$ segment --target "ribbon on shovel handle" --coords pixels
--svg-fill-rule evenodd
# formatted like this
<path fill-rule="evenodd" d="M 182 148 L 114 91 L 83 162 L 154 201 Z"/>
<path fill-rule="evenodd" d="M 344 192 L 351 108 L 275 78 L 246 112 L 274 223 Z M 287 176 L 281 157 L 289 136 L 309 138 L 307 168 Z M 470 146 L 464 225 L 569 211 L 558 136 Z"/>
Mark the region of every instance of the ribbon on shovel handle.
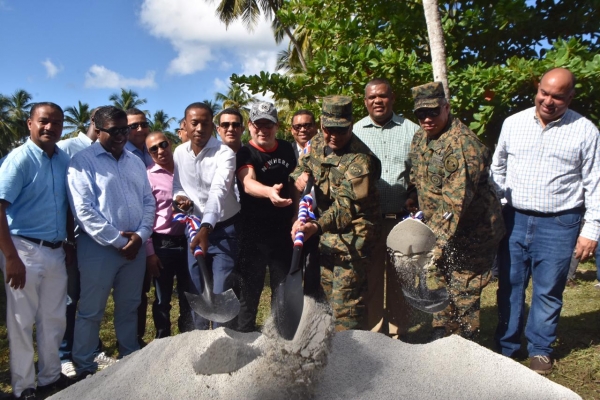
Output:
<path fill-rule="evenodd" d="M 200 229 L 201 221 L 198 217 L 192 214 L 178 213 L 173 216 L 173 221 L 182 223 L 186 224 L 189 230 L 190 237 L 190 241 L 192 241 Z M 194 253 L 194 257 L 197 257 L 199 255 L 203 255 L 203 251 L 200 246 L 196 246 Z"/>
<path fill-rule="evenodd" d="M 304 195 L 300 201 L 299 205 L 298 218 L 302 223 L 306 222 L 308 218 L 316 219 L 313 210 L 313 199 L 310 193 Z M 304 242 L 304 232 L 297 230 L 294 240 L 294 246 L 302 247 Z"/>

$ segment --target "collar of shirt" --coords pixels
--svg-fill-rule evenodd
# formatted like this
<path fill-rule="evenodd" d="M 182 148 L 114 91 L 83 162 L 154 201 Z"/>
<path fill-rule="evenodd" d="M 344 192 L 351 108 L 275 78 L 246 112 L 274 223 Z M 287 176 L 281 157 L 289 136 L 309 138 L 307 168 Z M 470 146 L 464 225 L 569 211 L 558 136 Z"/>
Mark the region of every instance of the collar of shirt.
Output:
<path fill-rule="evenodd" d="M 125 146 L 125 149 L 129 151 L 135 155 L 142 160 L 145 166 L 148 167 L 154 164 L 154 162 L 149 153 L 145 145 L 144 146 L 142 150 L 138 149 L 135 145 L 128 141 Z"/>
<path fill-rule="evenodd" d="M 112 154 L 105 149 L 104 148 L 98 140 L 91 145 L 95 156 L 106 155 L 110 156 L 113 160 L 117 161 L 117 162 L 125 157 L 131 157 L 131 152 L 127 151 L 124 149 L 121 156 L 119 160 L 116 160 Z"/>
<path fill-rule="evenodd" d="M 215 147 L 219 147 L 223 144 L 213 136 L 211 136 L 209 140 L 199 153 L 196 155 L 191 148 L 191 141 L 189 141 L 184 144 L 183 143 L 184 148 L 188 154 L 190 154 L 192 158 L 195 158 L 201 155 L 207 151 L 207 149 L 213 148 Z"/>
<path fill-rule="evenodd" d="M 80 141 L 82 141 L 87 147 L 95 142 L 89 138 L 85 133 L 80 131 L 77 137 Z"/>
<path fill-rule="evenodd" d="M 372 126 L 383 128 L 390 124 L 401 125 L 404 121 L 405 120 L 402 116 L 395 113 L 393 113 L 392 117 L 387 123 L 382 126 L 373 121 L 371 117 L 369 116 L 363 119 L 364 121 L 362 127 L 374 127 Z"/>

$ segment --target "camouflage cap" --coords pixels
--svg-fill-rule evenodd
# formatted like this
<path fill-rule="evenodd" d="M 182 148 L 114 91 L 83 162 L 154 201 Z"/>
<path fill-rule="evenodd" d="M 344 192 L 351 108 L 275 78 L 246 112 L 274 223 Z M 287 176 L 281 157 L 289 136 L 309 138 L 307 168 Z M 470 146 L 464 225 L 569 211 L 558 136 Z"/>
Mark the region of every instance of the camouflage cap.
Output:
<path fill-rule="evenodd" d="M 441 82 L 432 82 L 426 84 L 414 87 L 411 89 L 414 100 L 414 110 L 421 108 L 434 108 L 444 104 L 445 96 L 443 86 Z"/>
<path fill-rule="evenodd" d="M 338 95 L 331 95 L 323 98 L 321 120 L 323 127 L 337 127 L 346 128 L 352 124 L 352 98 L 348 96 Z"/>
<path fill-rule="evenodd" d="M 278 123 L 277 110 L 273 104 L 268 102 L 261 102 L 253 104 L 249 115 L 249 119 L 252 123 L 261 119 L 266 119 L 274 123 Z"/>

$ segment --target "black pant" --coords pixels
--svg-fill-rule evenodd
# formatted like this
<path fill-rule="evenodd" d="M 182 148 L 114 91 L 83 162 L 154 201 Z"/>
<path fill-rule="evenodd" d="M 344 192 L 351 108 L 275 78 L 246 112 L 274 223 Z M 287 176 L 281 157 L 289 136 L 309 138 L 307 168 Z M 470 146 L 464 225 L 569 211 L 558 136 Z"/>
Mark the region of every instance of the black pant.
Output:
<path fill-rule="evenodd" d="M 291 225 L 286 223 L 282 224 L 249 221 L 243 221 L 240 243 L 240 255 L 238 261 L 239 275 L 241 279 L 240 310 L 237 320 L 237 330 L 244 332 L 250 332 L 256 330 L 256 317 L 261 294 L 264 287 L 267 266 L 269 268 L 271 293 L 271 305 L 274 306 L 275 294 L 278 286 L 283 280 L 290 270 L 293 245 L 290 235 Z"/>

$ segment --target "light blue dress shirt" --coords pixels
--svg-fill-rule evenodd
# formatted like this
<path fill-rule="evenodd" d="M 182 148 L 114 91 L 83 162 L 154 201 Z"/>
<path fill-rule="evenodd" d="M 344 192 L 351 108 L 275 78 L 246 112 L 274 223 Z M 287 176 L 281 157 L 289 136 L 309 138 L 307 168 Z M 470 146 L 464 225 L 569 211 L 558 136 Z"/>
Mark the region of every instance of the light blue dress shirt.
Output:
<path fill-rule="evenodd" d="M 125 149 L 129 151 L 135 155 L 143 161 L 146 167 L 149 167 L 155 164 L 145 145 L 144 146 L 143 151 L 139 149 L 134 145 L 130 142 L 128 141 L 125 146 Z"/>
<path fill-rule="evenodd" d="M 144 242 L 151 236 L 155 213 L 155 202 L 143 163 L 129 151 L 124 150 L 118 161 L 97 142 L 87 148 L 77 153 L 71 161 L 67 174 L 69 201 L 78 225 L 93 239 L 98 243 L 105 246 L 111 245 L 119 249 L 125 246 L 128 240 L 119 233 L 128 231 L 137 233 Z"/>
<path fill-rule="evenodd" d="M 52 242 L 66 240 L 67 200 L 67 193 L 65 179 L 69 162 L 69 156 L 55 146 L 55 152 L 51 158 L 39 147 L 29 139 L 21 146 L 10 153 L 0 168 L 0 198 L 10 203 L 7 209 L 7 217 L 10 233 Z"/>
<path fill-rule="evenodd" d="M 57 146 L 67 153 L 71 158 L 77 153 L 82 150 L 90 146 L 93 142 L 84 132 L 79 132 L 78 136 L 73 138 L 67 139 L 62 140 L 57 143 Z"/>

